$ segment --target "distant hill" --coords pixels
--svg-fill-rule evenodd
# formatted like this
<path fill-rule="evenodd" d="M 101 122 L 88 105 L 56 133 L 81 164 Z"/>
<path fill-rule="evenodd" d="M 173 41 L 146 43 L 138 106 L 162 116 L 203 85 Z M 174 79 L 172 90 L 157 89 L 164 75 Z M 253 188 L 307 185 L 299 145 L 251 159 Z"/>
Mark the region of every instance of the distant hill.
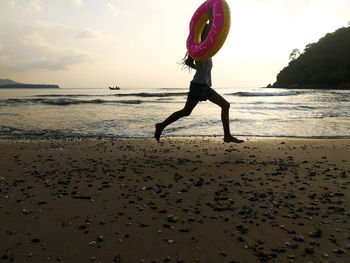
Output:
<path fill-rule="evenodd" d="M 316 43 L 308 44 L 302 54 L 298 57 L 290 61 L 289 65 L 282 70 L 277 76 L 277 80 L 272 86 L 270 85 L 267 87 L 282 88 L 293 88 L 346 89 L 350 89 L 350 27 L 343 27 L 332 33 L 328 33 Z"/>
<path fill-rule="evenodd" d="M 6 79 L 0 79 L 0 89 L 58 89 L 59 87 L 58 85 L 54 85 L 38 84 L 25 84 L 16 82 L 12 80 Z"/>
<path fill-rule="evenodd" d="M 7 79 L 0 79 L 0 86 L 6 85 L 17 84 L 22 84 L 15 81 Z"/>

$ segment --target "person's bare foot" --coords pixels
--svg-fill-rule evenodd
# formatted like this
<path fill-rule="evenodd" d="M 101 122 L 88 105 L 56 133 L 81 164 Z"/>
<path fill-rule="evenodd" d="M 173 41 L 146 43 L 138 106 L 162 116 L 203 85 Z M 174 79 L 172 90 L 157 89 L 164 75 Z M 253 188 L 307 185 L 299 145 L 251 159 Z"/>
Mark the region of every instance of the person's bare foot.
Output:
<path fill-rule="evenodd" d="M 159 142 L 162 131 L 163 130 L 161 126 L 161 123 L 157 123 L 155 126 L 155 132 L 154 136 L 157 141 L 158 142 Z"/>
<path fill-rule="evenodd" d="M 235 143 L 243 143 L 244 141 L 245 140 L 240 140 L 232 136 L 228 136 L 230 137 L 225 137 L 224 140 L 224 142 L 228 143 L 232 142 Z"/>

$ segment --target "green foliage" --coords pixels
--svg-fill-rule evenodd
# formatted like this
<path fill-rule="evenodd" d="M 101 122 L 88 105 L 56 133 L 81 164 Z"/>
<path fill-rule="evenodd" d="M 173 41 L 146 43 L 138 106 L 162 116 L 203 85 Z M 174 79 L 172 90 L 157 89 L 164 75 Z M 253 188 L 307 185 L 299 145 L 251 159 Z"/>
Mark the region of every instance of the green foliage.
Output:
<path fill-rule="evenodd" d="M 296 84 L 303 85 L 315 84 L 328 85 L 336 85 L 342 83 L 350 83 L 350 27 L 345 27 L 339 29 L 333 33 L 328 33 L 316 43 L 312 43 L 307 45 L 303 53 L 296 57 L 297 51 L 291 54 L 292 58 L 288 66 L 283 69 L 277 76 L 277 81 L 273 86 L 287 86 Z"/>

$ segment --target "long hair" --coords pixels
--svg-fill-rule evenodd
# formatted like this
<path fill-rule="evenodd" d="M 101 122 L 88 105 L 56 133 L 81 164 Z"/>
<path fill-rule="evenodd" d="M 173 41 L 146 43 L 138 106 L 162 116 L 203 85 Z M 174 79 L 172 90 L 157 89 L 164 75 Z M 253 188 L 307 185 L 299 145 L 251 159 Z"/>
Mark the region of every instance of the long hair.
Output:
<path fill-rule="evenodd" d="M 189 70 L 187 71 L 191 72 L 192 68 L 187 65 L 186 62 L 189 58 L 190 56 L 187 50 L 185 54 L 185 55 L 178 64 L 181 65 L 182 70 Z"/>
<path fill-rule="evenodd" d="M 182 70 L 187 69 L 190 73 L 192 69 L 192 68 L 187 65 L 186 66 L 186 61 L 188 60 L 190 56 L 187 50 L 185 54 L 185 55 L 182 59 L 178 64 L 180 64 L 182 66 Z M 201 42 L 203 42 L 207 36 L 209 32 L 207 32 L 209 25 L 210 24 L 205 24 L 205 25 L 201 33 Z"/>

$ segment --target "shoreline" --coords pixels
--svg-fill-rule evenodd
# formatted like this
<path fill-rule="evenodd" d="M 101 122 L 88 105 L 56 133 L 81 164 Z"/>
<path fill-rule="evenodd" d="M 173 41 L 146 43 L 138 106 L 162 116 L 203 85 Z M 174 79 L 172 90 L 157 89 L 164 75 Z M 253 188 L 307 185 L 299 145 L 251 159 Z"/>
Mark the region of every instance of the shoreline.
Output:
<path fill-rule="evenodd" d="M 67 139 L 17 140 L 0 139 L 0 226 L 0 256 L 6 261 L 12 259 L 16 262 L 241 262 L 347 262 L 350 251 L 350 179 L 350 139 L 251 138 L 242 144 L 223 143 L 222 138 L 164 137 L 159 144 L 153 138 L 133 139 L 110 138 L 92 139 L 71 138 Z"/>
<path fill-rule="evenodd" d="M 56 141 L 65 140 L 125 140 L 155 140 L 155 137 L 120 137 L 113 135 L 66 135 L 68 136 L 60 135 L 55 136 L 51 135 L 33 135 L 16 136 L 6 135 L 0 135 L 0 141 L 16 141 L 20 140 L 27 141 L 48 141 L 52 140 Z M 246 141 L 253 140 L 312 140 L 345 140 L 350 139 L 350 135 L 338 136 L 277 136 L 273 136 L 241 135 L 231 135 L 233 136 L 242 139 Z M 214 135 L 210 136 L 206 135 L 188 135 L 184 136 L 180 135 L 179 136 L 175 135 L 165 135 L 160 138 L 161 142 L 163 140 L 179 139 L 177 140 L 192 139 L 206 139 L 219 140 L 223 138 L 223 135 Z"/>

